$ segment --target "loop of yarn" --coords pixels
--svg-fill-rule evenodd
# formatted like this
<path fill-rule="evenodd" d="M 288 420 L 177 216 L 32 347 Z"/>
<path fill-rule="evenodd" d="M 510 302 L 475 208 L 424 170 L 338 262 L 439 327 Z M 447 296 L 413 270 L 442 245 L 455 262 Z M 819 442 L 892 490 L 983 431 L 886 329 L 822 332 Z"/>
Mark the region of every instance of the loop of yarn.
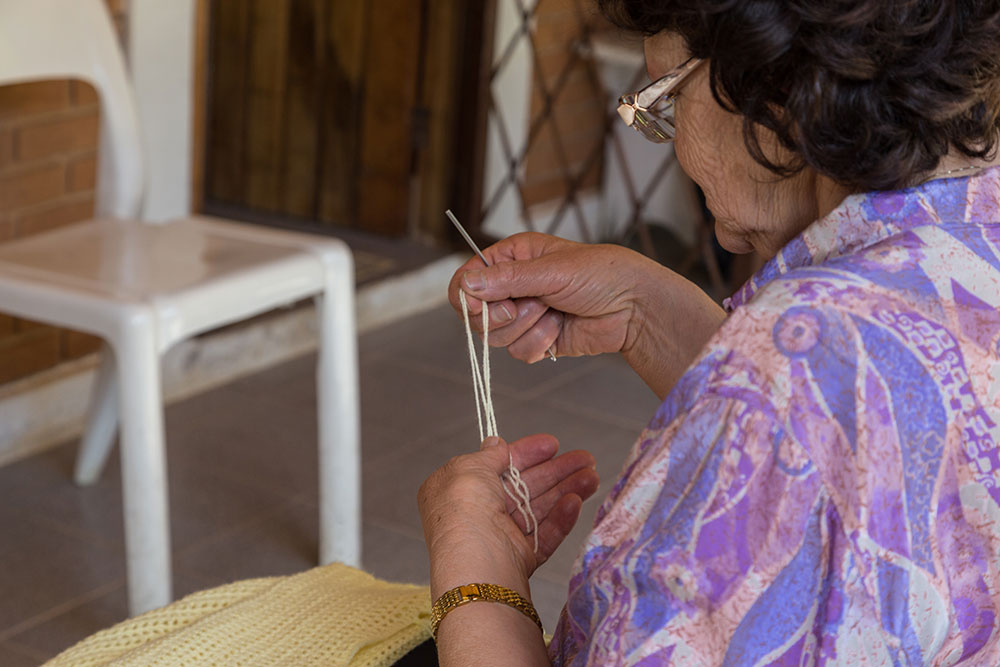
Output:
<path fill-rule="evenodd" d="M 491 436 L 499 437 L 492 400 L 488 337 L 489 329 L 488 309 L 484 302 L 482 310 L 483 340 L 482 371 L 478 360 L 472 333 L 467 301 L 464 291 L 459 290 L 459 299 L 461 303 L 471 367 L 478 425 L 479 425 L 480 441 Z M 509 465 L 505 475 L 501 476 L 501 484 L 506 494 L 512 499 L 523 519 L 528 532 L 533 536 L 534 553 L 538 553 L 538 523 L 530 505 L 530 492 L 519 471 L 513 464 L 512 456 L 509 452 Z M 513 489 L 508 488 L 507 480 Z"/>

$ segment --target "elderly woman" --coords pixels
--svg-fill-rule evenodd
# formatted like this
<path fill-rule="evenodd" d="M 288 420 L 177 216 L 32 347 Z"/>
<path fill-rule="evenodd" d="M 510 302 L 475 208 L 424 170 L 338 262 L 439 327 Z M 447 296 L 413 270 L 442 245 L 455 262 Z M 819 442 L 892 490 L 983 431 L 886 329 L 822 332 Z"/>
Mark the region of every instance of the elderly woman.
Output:
<path fill-rule="evenodd" d="M 562 356 L 619 352 L 664 402 L 630 452 L 574 566 L 567 603 L 548 649 L 531 614 L 529 575 L 562 541 L 597 482 L 591 459 L 578 451 L 556 457 L 553 438 L 537 435 L 512 444 L 488 438 L 480 452 L 458 457 L 433 474 L 420 491 L 441 664 L 955 664 L 1000 664 L 1000 224 L 1000 169 L 992 168 L 1000 109 L 1000 4 L 993 0 L 603 0 L 603 10 L 619 24 L 642 31 L 652 88 L 623 100 L 623 117 L 652 140 L 673 140 L 681 166 L 704 190 L 721 245 L 735 253 L 758 251 L 768 263 L 720 309 L 693 285 L 667 269 L 621 247 L 584 245 L 536 234 L 515 235 L 485 250 L 490 268 L 474 258 L 456 273 L 449 291 L 454 305 L 464 290 L 474 312 L 489 304 L 490 342 L 531 363 L 551 349 Z M 538 553 L 500 483 L 510 455 L 528 483 L 540 524 Z"/>

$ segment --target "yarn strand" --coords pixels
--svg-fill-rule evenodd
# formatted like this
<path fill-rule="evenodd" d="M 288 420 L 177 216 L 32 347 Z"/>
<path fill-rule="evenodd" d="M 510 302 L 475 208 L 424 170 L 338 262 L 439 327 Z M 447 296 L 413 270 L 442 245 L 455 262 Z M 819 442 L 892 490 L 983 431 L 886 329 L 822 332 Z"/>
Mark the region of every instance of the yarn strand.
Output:
<path fill-rule="evenodd" d="M 482 310 L 483 340 L 482 371 L 476 352 L 465 293 L 460 290 L 459 295 L 462 310 L 470 361 L 480 441 L 491 436 L 499 437 L 493 405 L 491 389 L 491 372 L 489 358 L 489 321 L 488 310 L 484 302 Z M 512 454 L 509 453 L 509 462 L 508 469 L 501 477 L 501 484 L 506 494 L 514 503 L 524 521 L 527 531 L 532 535 L 534 552 L 538 553 L 538 523 L 530 504 L 530 491 L 521 477 L 520 472 L 513 464 Z"/>
<path fill-rule="evenodd" d="M 472 374 L 474 396 L 476 404 L 476 414 L 481 442 L 486 436 L 483 423 L 483 414 L 486 405 L 485 397 L 481 395 L 481 387 L 483 383 L 478 362 L 470 322 L 467 303 L 464 291 L 459 293 L 465 327 L 468 350 Z M 490 428 L 489 422 L 487 423 L 487 432 Z"/>

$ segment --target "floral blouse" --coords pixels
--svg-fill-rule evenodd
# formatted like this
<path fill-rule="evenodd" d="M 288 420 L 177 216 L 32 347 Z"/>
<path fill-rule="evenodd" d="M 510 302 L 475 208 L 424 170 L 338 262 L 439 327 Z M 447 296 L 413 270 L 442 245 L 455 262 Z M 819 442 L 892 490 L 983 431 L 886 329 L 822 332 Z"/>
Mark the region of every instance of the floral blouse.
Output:
<path fill-rule="evenodd" d="M 631 665 L 908 664 L 1000 664 L 1000 223 L 1000 168 L 967 177 L 933 181 L 908 190 L 852 196 L 789 243 L 726 303 L 731 315 L 668 396 L 634 446 L 574 566 L 567 601 L 549 650 L 555 664 Z"/>

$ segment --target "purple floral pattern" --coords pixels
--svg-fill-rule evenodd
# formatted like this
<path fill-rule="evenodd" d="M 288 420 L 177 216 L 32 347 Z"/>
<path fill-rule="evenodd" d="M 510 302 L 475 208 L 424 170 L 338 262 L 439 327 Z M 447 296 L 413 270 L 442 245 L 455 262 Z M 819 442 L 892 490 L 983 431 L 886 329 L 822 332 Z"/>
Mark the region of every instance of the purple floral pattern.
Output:
<path fill-rule="evenodd" d="M 730 317 L 661 406 L 631 452 L 574 567 L 567 603 L 549 649 L 555 664 L 629 665 L 914 664 L 1000 664 L 1000 226 L 1000 169 L 989 169 L 969 178 L 934 181 L 906 191 L 853 196 L 794 239 L 727 302 Z"/>

